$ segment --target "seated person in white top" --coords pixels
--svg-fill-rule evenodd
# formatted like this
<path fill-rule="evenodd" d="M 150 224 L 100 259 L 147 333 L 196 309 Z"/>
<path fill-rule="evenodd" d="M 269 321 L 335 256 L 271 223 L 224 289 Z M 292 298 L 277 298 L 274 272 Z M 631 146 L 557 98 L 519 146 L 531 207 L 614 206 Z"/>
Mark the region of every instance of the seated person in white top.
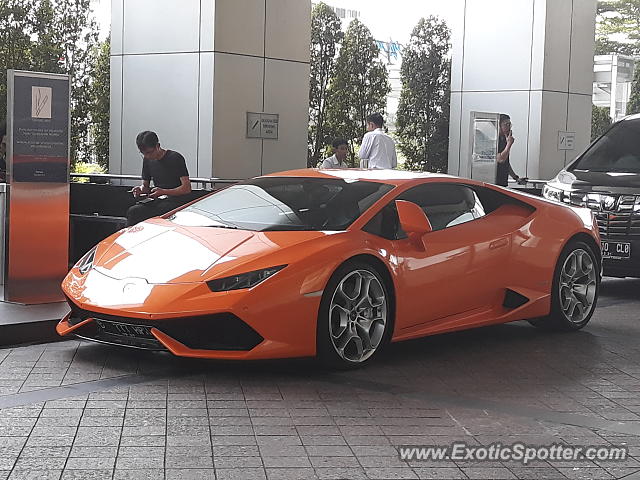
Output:
<path fill-rule="evenodd" d="M 364 136 L 359 152 L 359 156 L 361 160 L 360 164 L 361 168 L 378 169 L 391 169 L 397 167 L 397 159 L 394 140 L 384 132 L 382 128 L 384 121 L 381 114 L 376 113 L 369 115 L 366 119 L 367 123 L 366 127 L 367 131 Z"/>
<path fill-rule="evenodd" d="M 333 155 L 325 159 L 322 163 L 321 168 L 331 169 L 348 168 L 345 162 L 346 157 L 348 153 L 348 148 L 347 141 L 342 138 L 336 138 L 332 143 L 332 149 Z"/>

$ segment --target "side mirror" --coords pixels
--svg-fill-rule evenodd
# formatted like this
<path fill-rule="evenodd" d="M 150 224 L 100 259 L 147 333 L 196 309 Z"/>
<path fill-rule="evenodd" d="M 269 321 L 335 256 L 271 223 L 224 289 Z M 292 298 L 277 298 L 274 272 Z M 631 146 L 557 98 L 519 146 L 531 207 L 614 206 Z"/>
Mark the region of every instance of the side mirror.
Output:
<path fill-rule="evenodd" d="M 432 231 L 432 227 L 426 215 L 420 207 L 414 203 L 403 200 L 396 200 L 396 205 L 400 224 L 403 230 L 411 237 L 421 236 Z"/>

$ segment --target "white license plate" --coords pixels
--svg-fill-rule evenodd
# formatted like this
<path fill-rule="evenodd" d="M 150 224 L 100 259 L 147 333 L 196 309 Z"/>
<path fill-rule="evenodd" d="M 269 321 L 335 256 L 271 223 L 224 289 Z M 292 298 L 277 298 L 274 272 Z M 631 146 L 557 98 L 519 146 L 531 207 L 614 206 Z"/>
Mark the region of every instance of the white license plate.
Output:
<path fill-rule="evenodd" d="M 603 258 L 618 259 L 629 259 L 631 256 L 631 244 L 628 242 L 624 242 L 602 241 L 602 254 Z"/>

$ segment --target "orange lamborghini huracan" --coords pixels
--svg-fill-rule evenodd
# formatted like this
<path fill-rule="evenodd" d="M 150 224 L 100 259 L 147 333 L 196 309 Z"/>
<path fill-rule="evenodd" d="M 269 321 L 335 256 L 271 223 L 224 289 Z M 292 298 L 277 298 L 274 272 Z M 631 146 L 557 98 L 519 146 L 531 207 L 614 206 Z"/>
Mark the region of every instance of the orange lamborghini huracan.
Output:
<path fill-rule="evenodd" d="M 333 366 L 355 366 L 369 361 L 386 343 L 474 327 L 526 319 L 535 325 L 573 331 L 586 325 L 595 310 L 601 275 L 600 234 L 591 212 L 475 181 L 448 176 L 385 170 L 298 170 L 258 177 L 216 192 L 158 218 L 122 230 L 98 244 L 75 265 L 62 283 L 72 311 L 57 325 L 58 333 L 112 344 L 170 352 L 178 356 L 225 359 L 256 359 L 314 356 Z"/>

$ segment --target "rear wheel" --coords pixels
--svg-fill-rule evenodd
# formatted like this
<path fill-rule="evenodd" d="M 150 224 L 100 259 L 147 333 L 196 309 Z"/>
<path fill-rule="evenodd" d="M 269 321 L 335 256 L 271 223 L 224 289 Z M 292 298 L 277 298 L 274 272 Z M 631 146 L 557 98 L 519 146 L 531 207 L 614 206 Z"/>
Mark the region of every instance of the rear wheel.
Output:
<path fill-rule="evenodd" d="M 382 277 L 373 267 L 366 263 L 353 261 L 345 264 L 336 271 L 328 283 L 323 295 L 319 312 L 317 327 L 317 343 L 318 355 L 322 363 L 332 367 L 349 368 L 361 366 L 370 360 L 382 347 L 390 334 L 390 300 L 387 287 Z"/>
<path fill-rule="evenodd" d="M 551 311 L 548 316 L 529 321 L 537 327 L 567 331 L 582 329 L 590 320 L 595 309 L 600 285 L 600 278 L 597 258 L 591 246 L 581 241 L 573 241 L 565 248 L 559 258 L 555 269 L 552 287 L 552 298 Z"/>

